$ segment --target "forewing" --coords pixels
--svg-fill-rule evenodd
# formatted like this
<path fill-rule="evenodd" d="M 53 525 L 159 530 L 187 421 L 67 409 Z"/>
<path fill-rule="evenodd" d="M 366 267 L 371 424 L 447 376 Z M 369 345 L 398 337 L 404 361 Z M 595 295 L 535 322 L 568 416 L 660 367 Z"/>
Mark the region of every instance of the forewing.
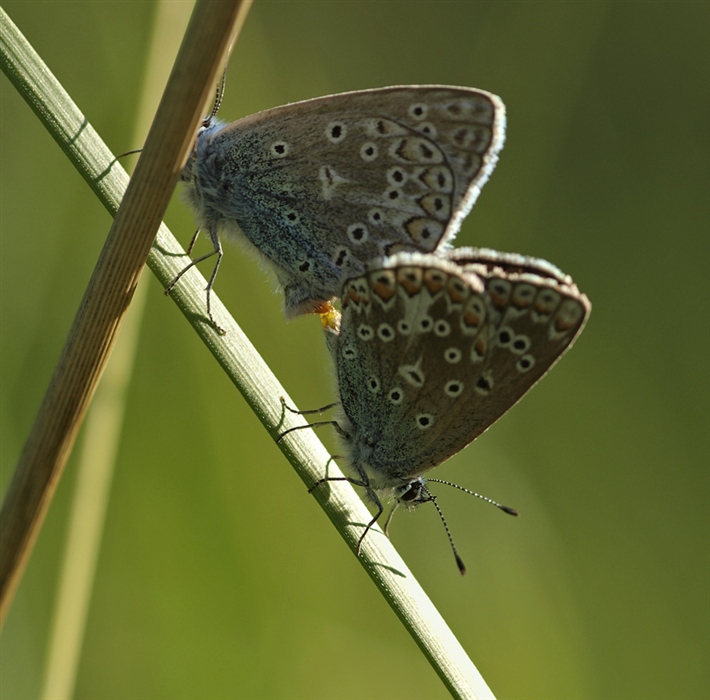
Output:
<path fill-rule="evenodd" d="M 494 166 L 504 139 L 505 114 L 498 97 L 480 90 L 437 86 L 406 86 L 339 94 L 279 107 L 234 122 L 214 136 L 212 149 L 218 170 L 227 174 L 234 190 L 220 200 L 226 218 L 234 219 L 250 241 L 282 271 L 282 280 L 303 284 L 314 290 L 335 285 L 330 296 L 339 294 L 341 276 L 361 273 L 367 260 L 398 250 L 432 251 L 455 234 Z"/>

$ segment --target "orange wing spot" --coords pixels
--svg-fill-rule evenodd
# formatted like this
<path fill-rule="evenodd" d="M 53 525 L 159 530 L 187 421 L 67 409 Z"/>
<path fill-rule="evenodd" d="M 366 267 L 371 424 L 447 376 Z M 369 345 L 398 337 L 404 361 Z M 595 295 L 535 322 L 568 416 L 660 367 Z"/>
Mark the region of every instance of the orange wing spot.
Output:
<path fill-rule="evenodd" d="M 452 302 L 456 304 L 464 303 L 468 295 L 468 291 L 465 285 L 457 278 L 450 278 L 448 286 L 448 294 Z"/>
<path fill-rule="evenodd" d="M 495 279 L 487 286 L 491 301 L 497 309 L 503 309 L 508 305 L 511 289 L 511 287 L 509 283 L 503 280 Z"/>
<path fill-rule="evenodd" d="M 397 282 L 405 291 L 410 297 L 418 294 L 422 286 L 422 270 L 417 267 L 403 267 L 397 270 Z"/>
<path fill-rule="evenodd" d="M 351 286 L 348 290 L 348 294 L 343 299 L 343 307 L 347 306 L 349 300 L 356 305 L 360 305 L 364 297 L 360 294 L 358 290 L 355 286 Z"/>
<path fill-rule="evenodd" d="M 555 329 L 560 332 L 570 330 L 578 324 L 582 313 L 580 308 L 575 302 L 568 300 L 560 309 L 556 315 L 554 321 Z"/>
<path fill-rule="evenodd" d="M 511 299 L 513 306 L 519 310 L 523 310 L 529 308 L 533 302 L 535 289 L 531 285 L 523 284 L 514 289 Z"/>
<path fill-rule="evenodd" d="M 528 309 L 531 305 L 531 301 L 519 298 L 515 298 L 511 299 L 512 306 L 518 310 L 522 311 Z"/>
<path fill-rule="evenodd" d="M 485 317 L 485 308 L 481 300 L 478 296 L 474 296 L 467 304 L 462 316 L 462 323 L 464 327 L 474 328 L 475 329 L 480 327 Z"/>
<path fill-rule="evenodd" d="M 471 360 L 475 362 L 479 361 L 485 358 L 487 349 L 487 345 L 485 340 L 479 336 L 475 341 L 472 347 L 471 356 Z"/>
<path fill-rule="evenodd" d="M 570 322 L 570 319 L 563 316 L 558 315 L 555 319 L 554 323 L 556 332 L 565 332 L 570 330 L 574 325 L 574 323 Z"/>
<path fill-rule="evenodd" d="M 482 321 L 482 317 L 473 310 L 467 310 L 463 315 L 463 324 L 468 327 L 474 328 L 478 328 Z"/>
<path fill-rule="evenodd" d="M 375 273 L 370 276 L 370 285 L 372 292 L 386 302 L 390 300 L 395 295 L 395 277 L 393 272 L 388 270 L 382 270 Z"/>
<path fill-rule="evenodd" d="M 534 307 L 537 312 L 544 316 L 550 316 L 557 306 L 560 299 L 558 295 L 549 290 L 538 295 L 535 301 Z"/>
<path fill-rule="evenodd" d="M 429 292 L 433 295 L 438 293 L 446 286 L 447 276 L 438 270 L 430 269 L 424 272 L 423 277 L 423 281 Z"/>
<path fill-rule="evenodd" d="M 497 309 L 501 310 L 506 308 L 508 299 L 506 296 L 498 294 L 492 293 L 490 295 L 491 301 L 495 307 Z"/>

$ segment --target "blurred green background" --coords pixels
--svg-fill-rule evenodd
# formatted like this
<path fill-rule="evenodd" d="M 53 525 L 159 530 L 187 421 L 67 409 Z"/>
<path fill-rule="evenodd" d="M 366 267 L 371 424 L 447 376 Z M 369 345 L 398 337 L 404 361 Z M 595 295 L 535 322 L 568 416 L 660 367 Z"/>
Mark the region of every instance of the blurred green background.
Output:
<path fill-rule="evenodd" d="M 574 349 L 527 398 L 475 443 L 435 473 L 521 510 L 516 520 L 454 491 L 437 492 L 470 573 L 461 579 L 433 508 L 396 517 L 392 538 L 499 698 L 706 698 L 710 696 L 708 427 L 710 230 L 709 59 L 710 4 L 706 2 L 256 2 L 231 60 L 222 118 L 233 119 L 279 104 L 335 92 L 403 83 L 450 83 L 484 88 L 500 95 L 508 108 L 508 139 L 497 168 L 457 238 L 456 245 L 481 245 L 544 257 L 569 272 L 594 304 L 591 320 Z M 147 300 L 75 690 L 75 698 L 445 698 L 447 692 L 245 403 L 148 272 Z M 1 109 L 1 485 L 4 492 L 110 224 L 108 215 L 4 76 Z M 156 8 L 154 2 L 30 2 L 6 1 L 5 8 L 112 149 L 118 153 L 140 145 L 133 129 Z M 249 257 L 229 248 L 216 290 L 301 408 L 320 406 L 332 400 L 332 376 L 316 317 L 284 323 L 278 297 Z M 76 454 L 70 461 L 2 633 L 2 698 L 38 698 L 46 661 L 53 607 L 76 472 Z M 193 220 L 176 195 L 166 222 L 183 242 L 193 234 Z M 190 3 L 170 3 L 184 14 Z"/>

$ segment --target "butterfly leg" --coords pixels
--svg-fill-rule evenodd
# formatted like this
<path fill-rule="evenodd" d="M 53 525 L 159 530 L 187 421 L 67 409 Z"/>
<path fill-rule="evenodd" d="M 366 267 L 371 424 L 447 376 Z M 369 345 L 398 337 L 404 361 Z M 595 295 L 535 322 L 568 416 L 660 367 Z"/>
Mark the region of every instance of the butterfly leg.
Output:
<path fill-rule="evenodd" d="M 395 502 L 387 518 L 384 529 L 385 534 L 388 538 L 390 537 L 389 532 L 389 527 L 394 514 L 399 507 L 401 501 L 395 501 Z"/>
<path fill-rule="evenodd" d="M 211 312 L 211 296 L 212 288 L 218 272 L 223 256 L 223 252 L 221 242 L 215 230 L 210 230 L 210 237 L 214 246 L 214 250 L 212 254 L 217 254 L 217 261 L 209 281 L 206 289 L 207 293 L 207 310 L 208 316 L 212 324 L 221 335 L 223 335 L 227 332 L 219 326 L 214 319 Z"/>
<path fill-rule="evenodd" d="M 164 295 L 169 295 L 181 277 L 190 269 L 199 263 L 209 258 L 218 253 L 221 253 L 221 247 L 193 260 L 178 273 L 168 285 L 164 291 Z M 187 252 L 188 256 L 189 255 L 196 241 L 200 231 L 198 230 L 191 240 Z"/>
<path fill-rule="evenodd" d="M 358 540 L 356 551 L 356 555 L 359 556 L 364 539 L 371 528 L 378 520 L 384 511 L 384 507 L 374 491 L 369 488 L 369 483 L 365 481 L 349 477 L 344 476 L 342 477 L 326 477 L 315 482 L 308 490 L 309 494 L 319 486 L 326 482 L 337 481 L 346 481 L 353 485 L 362 487 L 366 489 L 369 497 L 377 508 L 377 513 L 367 524 L 363 532 Z"/>
<path fill-rule="evenodd" d="M 357 486 L 365 487 L 365 488 L 369 485 L 359 480 L 348 477 L 342 476 L 344 477 L 325 477 L 317 481 L 308 489 L 308 493 L 313 492 L 316 488 L 324 483 L 334 481 L 345 481 Z"/>
<path fill-rule="evenodd" d="M 347 435 L 342 429 L 336 421 L 322 421 L 315 423 L 293 427 L 281 433 L 278 437 L 276 441 L 277 444 L 288 434 L 294 431 L 307 428 L 313 428 L 320 427 L 326 425 L 330 425 L 334 426 L 337 432 L 342 435 Z"/>
<path fill-rule="evenodd" d="M 223 336 L 226 332 L 216 322 L 212 316 L 210 298 L 212 287 L 218 271 L 223 255 L 221 243 L 215 232 L 214 236 L 210 233 L 214 248 L 211 252 L 193 260 L 181 270 L 169 284 L 164 291 L 164 295 L 169 295 L 181 277 L 190 269 L 201 262 L 217 254 L 218 259 L 207 286 L 207 311 L 209 319 L 215 329 Z M 191 251 L 199 233 L 199 229 L 193 237 L 188 248 L 188 255 Z"/>
<path fill-rule="evenodd" d="M 368 496 L 375 505 L 377 509 L 377 512 L 373 518 L 369 521 L 359 539 L 357 545 L 356 554 L 359 558 L 363 541 L 369 531 L 377 522 L 384 511 L 384 507 L 374 491 L 366 485 Z"/>
<path fill-rule="evenodd" d="M 299 410 L 289 407 L 286 403 L 284 398 L 280 397 L 281 402 L 285 409 L 295 414 L 302 415 L 317 414 L 321 414 L 326 411 L 339 405 L 340 405 L 340 402 L 335 402 L 319 408 L 315 409 L 303 410 Z"/>
<path fill-rule="evenodd" d="M 188 246 L 187 251 L 186 251 L 188 256 L 191 256 L 191 253 L 194 246 L 196 242 L 200 232 L 200 229 L 198 228 L 192 238 Z"/>

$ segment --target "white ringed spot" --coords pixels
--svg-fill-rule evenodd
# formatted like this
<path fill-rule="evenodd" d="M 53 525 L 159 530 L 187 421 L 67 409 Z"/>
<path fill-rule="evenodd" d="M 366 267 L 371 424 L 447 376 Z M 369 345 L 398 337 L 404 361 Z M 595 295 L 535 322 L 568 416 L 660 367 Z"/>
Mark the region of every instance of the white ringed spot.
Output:
<path fill-rule="evenodd" d="M 424 103 L 414 103 L 409 106 L 408 113 L 410 117 L 417 120 L 421 120 L 427 117 L 429 107 Z"/>
<path fill-rule="evenodd" d="M 394 387 L 388 394 L 388 400 L 394 405 L 400 405 L 402 402 L 404 397 L 404 393 L 402 389 L 398 387 Z"/>
<path fill-rule="evenodd" d="M 347 233 L 348 237 L 353 244 L 358 245 L 366 242 L 369 236 L 369 232 L 366 226 L 360 223 L 356 223 L 350 225 L 347 229 Z"/>
<path fill-rule="evenodd" d="M 377 330 L 377 334 L 379 339 L 384 342 L 388 342 L 392 341 L 395 337 L 395 332 L 393 328 L 389 324 L 385 323 L 381 323 Z"/>
<path fill-rule="evenodd" d="M 431 331 L 433 326 L 433 321 L 432 317 L 428 315 L 423 315 L 420 319 L 417 325 L 419 332 L 424 333 Z"/>
<path fill-rule="evenodd" d="M 340 121 L 333 121 L 328 124 L 325 129 L 325 135 L 328 140 L 329 141 L 334 144 L 339 144 L 347 137 L 347 128 L 344 122 Z"/>
<path fill-rule="evenodd" d="M 379 150 L 376 144 L 372 142 L 365 142 L 361 147 L 360 152 L 360 156 L 364 162 L 372 162 L 377 159 L 379 154 Z"/>
<path fill-rule="evenodd" d="M 424 430 L 430 428 L 434 421 L 434 418 L 432 414 L 428 413 L 420 413 L 415 416 L 415 424 L 420 430 Z"/>
<path fill-rule="evenodd" d="M 446 320 L 440 319 L 434 323 L 434 332 L 436 336 L 441 337 L 445 337 L 449 335 L 451 331 L 450 324 Z"/>
<path fill-rule="evenodd" d="M 456 380 L 452 380 L 447 382 L 444 388 L 446 395 L 452 398 L 456 398 L 460 396 L 463 392 L 464 386 L 463 382 Z"/>
<path fill-rule="evenodd" d="M 402 335 L 410 335 L 412 331 L 411 325 L 407 321 L 403 320 L 399 320 L 397 324 L 397 331 Z"/>
<path fill-rule="evenodd" d="M 358 327 L 357 332 L 358 337 L 362 340 L 367 341 L 371 340 L 374 336 L 374 331 L 372 326 L 363 323 Z"/>
<path fill-rule="evenodd" d="M 290 146 L 287 142 L 283 141 L 276 141 L 271 144 L 270 149 L 272 156 L 279 158 L 283 158 L 287 156 L 290 150 Z"/>
<path fill-rule="evenodd" d="M 519 359 L 515 366 L 520 373 L 524 373 L 530 370 L 535 365 L 535 359 L 532 355 L 528 354 Z"/>
<path fill-rule="evenodd" d="M 510 346 L 511 352 L 521 355 L 529 349 L 531 345 L 531 341 L 529 337 L 524 335 L 517 335 L 513 340 Z"/>
<path fill-rule="evenodd" d="M 444 352 L 444 357 L 447 362 L 451 364 L 458 363 L 462 358 L 462 354 L 461 350 L 455 347 L 449 347 Z"/>

